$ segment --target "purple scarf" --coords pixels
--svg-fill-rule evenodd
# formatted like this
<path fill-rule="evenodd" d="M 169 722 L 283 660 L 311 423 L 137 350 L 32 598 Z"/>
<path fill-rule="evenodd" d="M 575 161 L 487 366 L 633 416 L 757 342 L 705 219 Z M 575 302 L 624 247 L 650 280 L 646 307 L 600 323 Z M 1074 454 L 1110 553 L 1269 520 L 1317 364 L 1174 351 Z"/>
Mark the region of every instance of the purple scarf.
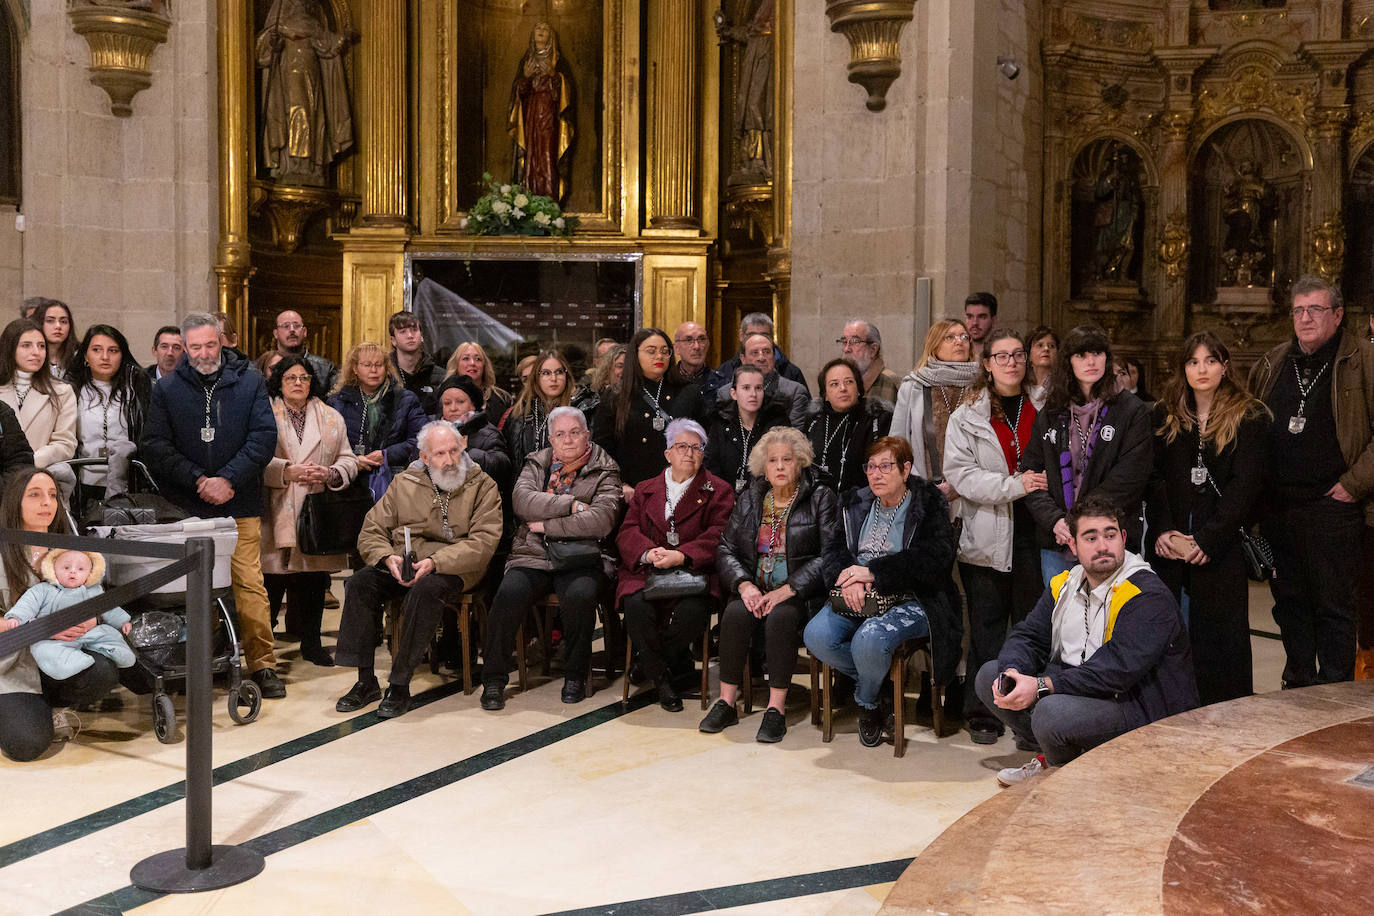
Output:
<path fill-rule="evenodd" d="M 1095 399 L 1081 406 L 1070 404 L 1067 423 L 1064 428 L 1066 441 L 1060 453 L 1060 467 L 1065 510 L 1072 508 L 1096 445 L 1101 424 L 1107 413 L 1108 407 Z M 1074 434 L 1082 425 L 1091 422 L 1086 438 Z"/>

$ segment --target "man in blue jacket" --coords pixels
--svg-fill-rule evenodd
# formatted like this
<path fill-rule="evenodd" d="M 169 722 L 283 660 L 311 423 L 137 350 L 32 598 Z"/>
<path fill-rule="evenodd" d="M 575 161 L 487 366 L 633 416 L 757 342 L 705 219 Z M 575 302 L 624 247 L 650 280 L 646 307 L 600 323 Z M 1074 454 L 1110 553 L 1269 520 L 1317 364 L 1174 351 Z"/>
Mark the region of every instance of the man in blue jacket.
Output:
<path fill-rule="evenodd" d="M 1004 787 L 1020 783 L 1050 768 L 1063 765 L 1092 748 L 1137 727 L 1198 706 L 1198 696 L 1192 667 L 1190 643 L 1179 607 L 1166 586 L 1139 556 L 1126 552 L 1122 513 L 1104 498 L 1090 494 L 1072 506 L 1067 517 L 1078 566 L 1055 577 L 1028 617 L 1012 630 L 996 659 L 983 665 L 974 682 L 979 697 L 1021 740 L 1038 743 L 1042 753 L 1023 767 L 1000 770 L 998 780 Z M 1011 683 L 997 683 L 1004 675 Z"/>
<path fill-rule="evenodd" d="M 141 438 L 141 450 L 165 495 L 190 515 L 206 518 L 231 516 L 237 521 L 238 537 L 231 563 L 233 589 L 247 669 L 267 699 L 285 697 L 285 687 L 276 674 L 269 608 L 260 561 L 260 526 L 263 470 L 276 453 L 277 427 L 263 379 L 250 363 L 222 353 L 216 317 L 195 312 L 182 320 L 181 329 L 185 352 L 172 374 L 163 378 L 155 388 Z"/>

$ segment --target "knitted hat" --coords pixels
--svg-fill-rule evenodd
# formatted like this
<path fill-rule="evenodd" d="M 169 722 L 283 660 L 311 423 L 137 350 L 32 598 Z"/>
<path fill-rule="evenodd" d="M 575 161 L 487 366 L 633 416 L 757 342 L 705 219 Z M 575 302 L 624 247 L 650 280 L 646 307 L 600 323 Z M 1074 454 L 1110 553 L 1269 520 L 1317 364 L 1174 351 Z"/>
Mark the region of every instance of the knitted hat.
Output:
<path fill-rule="evenodd" d="M 455 388 L 463 391 L 472 403 L 474 409 L 481 410 L 484 405 L 484 396 L 481 389 L 471 377 L 461 374 L 456 374 L 444 380 L 435 393 L 436 402 L 442 403 L 442 394 L 447 390 Z"/>
<path fill-rule="evenodd" d="M 60 556 L 69 551 L 60 548 L 51 550 L 45 555 L 41 563 L 40 568 L 43 579 L 54 584 L 58 584 L 55 563 Z M 101 554 L 93 552 L 84 552 L 91 564 L 91 570 L 84 584 L 89 587 L 99 584 L 102 580 L 106 569 L 106 564 Z"/>

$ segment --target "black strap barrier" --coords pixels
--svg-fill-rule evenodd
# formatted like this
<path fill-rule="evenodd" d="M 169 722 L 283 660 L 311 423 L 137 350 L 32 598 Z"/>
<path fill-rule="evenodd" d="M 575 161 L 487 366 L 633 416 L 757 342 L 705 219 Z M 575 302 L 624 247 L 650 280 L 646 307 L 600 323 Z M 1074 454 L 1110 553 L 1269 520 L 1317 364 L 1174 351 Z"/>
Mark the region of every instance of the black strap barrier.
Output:
<path fill-rule="evenodd" d="M 175 893 L 219 889 L 243 882 L 259 874 L 266 863 L 262 855 L 241 846 L 211 845 L 212 801 L 212 644 L 211 589 L 214 561 L 214 541 L 206 537 L 192 537 L 182 545 L 122 541 L 0 529 L 0 543 L 13 543 L 174 560 L 169 565 L 81 603 L 0 635 L 0 659 L 178 578 L 186 576 L 187 661 L 186 690 L 187 702 L 186 847 L 157 854 L 138 863 L 131 871 L 131 883 L 150 890 Z"/>

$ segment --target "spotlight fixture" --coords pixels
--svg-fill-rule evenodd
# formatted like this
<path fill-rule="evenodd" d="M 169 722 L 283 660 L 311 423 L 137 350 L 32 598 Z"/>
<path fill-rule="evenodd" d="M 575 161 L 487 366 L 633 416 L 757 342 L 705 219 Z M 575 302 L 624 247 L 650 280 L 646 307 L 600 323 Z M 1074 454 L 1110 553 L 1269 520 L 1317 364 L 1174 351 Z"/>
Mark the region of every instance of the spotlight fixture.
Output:
<path fill-rule="evenodd" d="M 1021 71 L 1019 67 L 1012 58 L 1005 56 L 999 56 L 997 59 L 997 66 L 1000 73 L 1009 80 L 1015 80 Z"/>

